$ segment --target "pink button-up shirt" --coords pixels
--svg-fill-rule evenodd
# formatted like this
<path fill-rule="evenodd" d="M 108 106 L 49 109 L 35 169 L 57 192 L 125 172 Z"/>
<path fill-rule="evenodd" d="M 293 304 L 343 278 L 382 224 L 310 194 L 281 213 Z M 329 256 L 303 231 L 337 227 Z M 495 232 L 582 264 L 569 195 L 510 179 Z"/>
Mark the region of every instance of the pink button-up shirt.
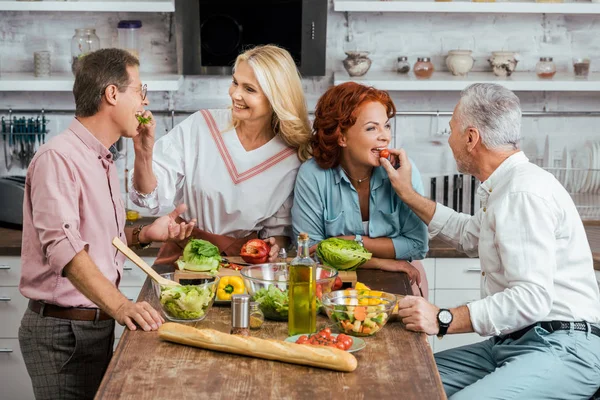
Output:
<path fill-rule="evenodd" d="M 124 258 L 111 244 L 112 238 L 118 236 L 124 241 L 125 210 L 119 187 L 119 181 L 115 163 L 109 150 L 94 137 L 78 120 L 74 119 L 68 128 L 39 149 L 30 164 L 27 174 L 23 209 L 22 272 L 19 288 L 24 297 L 66 307 L 98 307 L 77 290 L 63 274 L 63 269 L 77 253 L 85 249 L 103 275 L 117 287 L 120 280 Z"/>

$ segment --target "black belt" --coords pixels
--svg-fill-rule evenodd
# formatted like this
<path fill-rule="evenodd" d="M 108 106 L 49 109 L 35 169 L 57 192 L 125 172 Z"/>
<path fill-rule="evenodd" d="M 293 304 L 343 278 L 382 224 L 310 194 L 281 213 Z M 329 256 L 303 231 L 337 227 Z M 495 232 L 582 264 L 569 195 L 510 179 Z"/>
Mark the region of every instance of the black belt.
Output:
<path fill-rule="evenodd" d="M 506 335 L 502 336 L 503 339 L 510 338 L 514 340 L 518 340 L 530 330 L 536 326 L 538 326 L 546 330 L 551 333 L 557 331 L 571 330 L 571 325 L 573 325 L 573 330 L 588 332 L 588 325 L 590 325 L 590 333 L 596 336 L 600 337 L 600 328 L 596 326 L 591 325 L 584 321 L 542 321 Z"/>

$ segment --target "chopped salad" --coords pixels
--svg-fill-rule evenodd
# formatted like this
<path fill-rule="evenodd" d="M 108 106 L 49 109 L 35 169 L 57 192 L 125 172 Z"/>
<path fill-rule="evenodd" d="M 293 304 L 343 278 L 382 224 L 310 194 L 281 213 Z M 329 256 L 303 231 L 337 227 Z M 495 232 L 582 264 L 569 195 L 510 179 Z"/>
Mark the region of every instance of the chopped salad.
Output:
<path fill-rule="evenodd" d="M 389 317 L 389 315 L 385 312 L 386 306 L 382 304 L 377 305 L 362 306 L 342 305 L 335 305 L 330 317 L 333 321 L 337 323 L 341 331 L 347 334 L 358 336 L 371 336 L 383 328 Z"/>
<path fill-rule="evenodd" d="M 182 286 L 162 286 L 160 289 L 160 302 L 166 314 L 174 319 L 187 320 L 198 319 L 204 316 L 214 294 L 210 287 L 199 287 L 195 285 L 184 285 Z"/>

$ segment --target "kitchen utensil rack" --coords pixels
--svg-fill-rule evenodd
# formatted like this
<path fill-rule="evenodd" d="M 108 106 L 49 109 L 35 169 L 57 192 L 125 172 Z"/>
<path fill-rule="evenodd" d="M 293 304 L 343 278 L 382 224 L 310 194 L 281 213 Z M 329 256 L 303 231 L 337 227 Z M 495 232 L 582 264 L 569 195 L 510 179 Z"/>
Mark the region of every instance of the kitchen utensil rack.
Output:
<path fill-rule="evenodd" d="M 50 121 L 46 118 L 44 110 L 41 110 L 39 115 L 32 117 L 16 117 L 10 109 L 7 116 L 0 117 L 4 152 L 5 164 L 8 171 L 14 166 L 26 169 L 34 155 L 38 146 L 45 143 L 45 138 L 49 131 L 46 127 Z"/>

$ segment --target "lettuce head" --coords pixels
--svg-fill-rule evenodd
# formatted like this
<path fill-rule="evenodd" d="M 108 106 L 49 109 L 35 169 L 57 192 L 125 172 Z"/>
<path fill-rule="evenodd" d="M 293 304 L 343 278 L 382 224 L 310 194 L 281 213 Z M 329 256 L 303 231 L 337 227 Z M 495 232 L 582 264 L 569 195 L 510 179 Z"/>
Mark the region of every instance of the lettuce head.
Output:
<path fill-rule="evenodd" d="M 209 304 L 213 294 L 210 288 L 202 288 L 192 285 L 184 285 L 182 286 L 165 286 L 161 287 L 160 302 L 167 314 L 176 319 L 186 320 L 189 319 L 197 319 L 203 317 Z"/>
<path fill-rule="evenodd" d="M 372 253 L 369 253 L 365 248 L 355 241 L 336 238 L 329 238 L 320 242 L 317 247 L 317 255 L 323 264 L 327 265 L 342 271 L 351 271 L 356 269 L 367 261 L 372 258 Z"/>
<path fill-rule="evenodd" d="M 208 272 L 214 275 L 218 270 L 222 259 L 220 255 L 219 250 L 216 246 L 206 240 L 198 239 L 191 239 L 184 248 L 183 255 L 177 260 L 176 264 L 180 270 L 188 270 L 198 272 Z"/>

